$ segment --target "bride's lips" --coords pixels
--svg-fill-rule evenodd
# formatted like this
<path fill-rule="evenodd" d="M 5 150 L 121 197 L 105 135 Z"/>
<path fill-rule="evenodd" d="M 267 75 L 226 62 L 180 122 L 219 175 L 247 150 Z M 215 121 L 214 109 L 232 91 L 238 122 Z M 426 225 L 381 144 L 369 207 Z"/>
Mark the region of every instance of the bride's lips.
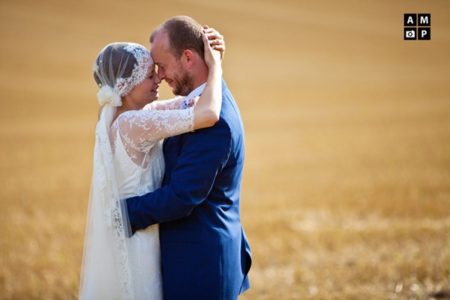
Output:
<path fill-rule="evenodd" d="M 159 87 L 158 85 L 157 87 L 151 90 L 152 93 L 158 93 Z"/>

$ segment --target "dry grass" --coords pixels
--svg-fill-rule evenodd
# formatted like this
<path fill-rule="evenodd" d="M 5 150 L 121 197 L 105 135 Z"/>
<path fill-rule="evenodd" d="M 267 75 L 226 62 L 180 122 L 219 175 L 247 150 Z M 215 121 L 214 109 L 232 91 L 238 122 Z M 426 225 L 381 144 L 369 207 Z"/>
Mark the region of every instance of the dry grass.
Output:
<path fill-rule="evenodd" d="M 95 88 L 90 75 L 91 63 L 101 47 L 110 41 L 129 40 L 145 44 L 152 28 L 169 16 L 187 14 L 216 27 L 226 36 L 228 48 L 225 63 L 226 78 L 240 106 L 246 127 L 247 154 L 242 201 L 242 218 L 255 256 L 251 272 L 252 288 L 242 299 L 426 299 L 434 292 L 450 291 L 450 75 L 450 5 L 445 1 L 338 1 L 215 1 L 130 1 L 43 1 L 0 1 L 0 181 L 0 299 L 76 299 L 90 174 L 93 133 L 96 116 Z M 402 40 L 402 17 L 405 12 L 429 12 L 432 16 L 432 40 L 428 42 L 406 42 Z"/>

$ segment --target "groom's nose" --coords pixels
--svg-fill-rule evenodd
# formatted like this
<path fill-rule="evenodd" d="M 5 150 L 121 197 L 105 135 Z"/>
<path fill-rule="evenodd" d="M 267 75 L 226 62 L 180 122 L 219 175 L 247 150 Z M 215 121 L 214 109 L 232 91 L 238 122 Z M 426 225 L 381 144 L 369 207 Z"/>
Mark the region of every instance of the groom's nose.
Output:
<path fill-rule="evenodd" d="M 155 77 L 154 80 L 155 83 L 158 84 L 162 81 L 158 73 L 156 73 L 154 77 Z"/>
<path fill-rule="evenodd" d="M 164 68 L 158 68 L 157 75 L 160 81 L 164 80 L 165 78 L 165 73 L 163 69 Z"/>

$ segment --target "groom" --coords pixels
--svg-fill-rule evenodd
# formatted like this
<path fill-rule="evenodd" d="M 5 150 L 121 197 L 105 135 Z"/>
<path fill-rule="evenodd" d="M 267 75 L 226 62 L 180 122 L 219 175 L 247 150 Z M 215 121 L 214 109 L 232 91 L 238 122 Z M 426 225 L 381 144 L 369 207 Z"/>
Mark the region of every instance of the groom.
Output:
<path fill-rule="evenodd" d="M 247 275 L 251 265 L 251 252 L 240 221 L 240 194 L 244 154 L 244 142 L 243 127 L 238 108 L 224 81 L 222 87 L 222 107 L 219 121 L 212 127 L 166 139 L 163 148 L 166 167 L 162 187 L 147 195 L 126 199 L 130 224 L 134 232 L 160 222 L 160 238 L 163 281 L 164 299 L 193 299 L 198 300 L 237 299 L 239 295 L 250 287 Z M 153 59 L 158 68 L 158 75 L 169 84 L 175 94 L 193 97 L 200 95 L 209 71 L 203 57 L 202 27 L 190 17 L 181 16 L 169 19 L 153 32 L 150 39 Z"/>

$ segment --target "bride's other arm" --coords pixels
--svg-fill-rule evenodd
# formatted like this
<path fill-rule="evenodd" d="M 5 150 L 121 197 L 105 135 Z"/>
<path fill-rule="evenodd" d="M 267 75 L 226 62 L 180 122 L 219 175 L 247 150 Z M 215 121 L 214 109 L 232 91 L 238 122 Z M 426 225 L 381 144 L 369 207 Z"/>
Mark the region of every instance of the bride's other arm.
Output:
<path fill-rule="evenodd" d="M 194 107 L 194 129 L 198 129 L 212 126 L 219 120 L 222 101 L 222 75 L 221 56 L 221 52 L 214 50 L 208 41 L 207 29 L 205 29 L 205 33 L 203 36 L 203 40 L 205 47 L 205 62 L 208 67 L 208 76 L 206 85 L 204 90 L 198 101 Z"/>

